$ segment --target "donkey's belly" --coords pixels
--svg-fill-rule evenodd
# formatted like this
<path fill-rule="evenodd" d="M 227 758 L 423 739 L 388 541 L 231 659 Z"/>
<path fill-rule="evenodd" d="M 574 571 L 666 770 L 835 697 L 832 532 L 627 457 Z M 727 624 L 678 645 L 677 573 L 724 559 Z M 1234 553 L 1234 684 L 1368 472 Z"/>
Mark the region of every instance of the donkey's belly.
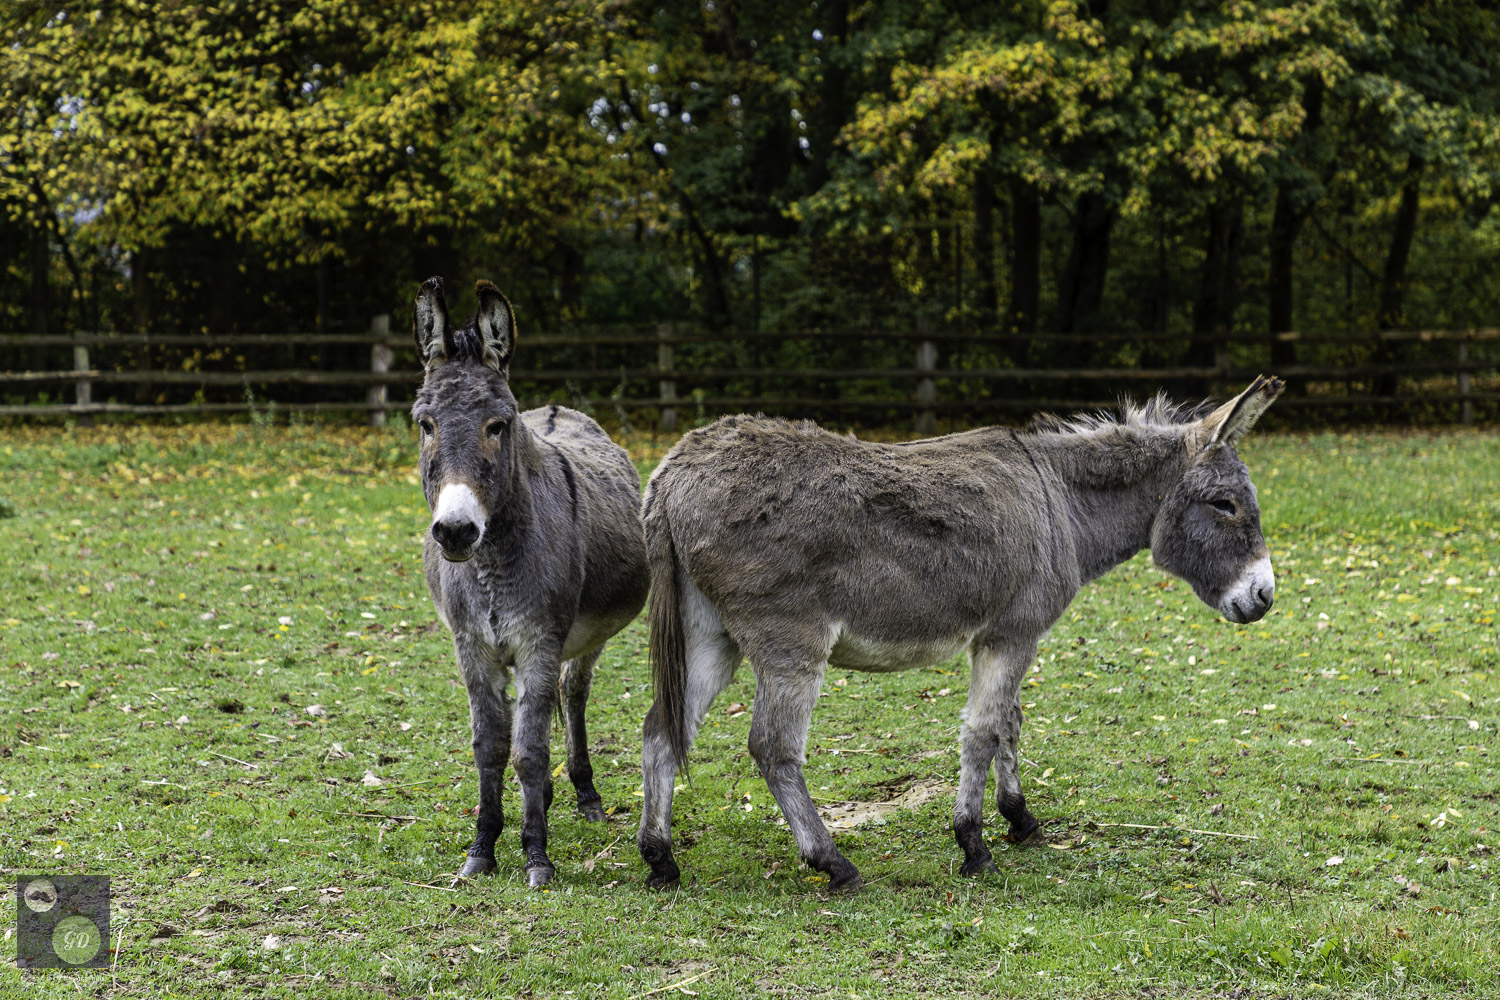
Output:
<path fill-rule="evenodd" d="M 834 667 L 867 671 L 896 671 L 923 667 L 949 660 L 966 647 L 973 636 L 967 634 L 926 641 L 897 641 L 864 637 L 841 629 L 829 657 L 829 664 Z"/>
<path fill-rule="evenodd" d="M 561 658 L 567 660 L 596 649 L 633 619 L 635 613 L 631 612 L 628 617 L 622 615 L 589 617 L 581 616 L 575 620 L 565 639 Z"/>

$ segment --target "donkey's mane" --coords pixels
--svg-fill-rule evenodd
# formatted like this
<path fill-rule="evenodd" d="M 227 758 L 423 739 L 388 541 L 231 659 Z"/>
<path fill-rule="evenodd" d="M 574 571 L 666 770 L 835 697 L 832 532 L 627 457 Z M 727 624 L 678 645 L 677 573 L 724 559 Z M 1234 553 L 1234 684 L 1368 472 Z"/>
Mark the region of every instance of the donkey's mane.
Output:
<path fill-rule="evenodd" d="M 1164 394 L 1160 392 L 1142 404 L 1123 396 L 1114 410 L 1103 410 L 1066 416 L 1045 412 L 1034 415 L 1025 428 L 1025 432 L 1031 434 L 1087 434 L 1114 428 L 1169 428 L 1190 423 L 1199 419 L 1214 407 L 1211 399 L 1196 403 L 1174 403 Z"/>
<path fill-rule="evenodd" d="M 476 317 L 471 319 L 466 326 L 453 328 L 450 333 L 453 351 L 445 360 L 449 362 L 463 362 L 478 361 L 497 371 L 504 371 L 499 354 L 494 345 L 486 341 L 479 331 Z"/>

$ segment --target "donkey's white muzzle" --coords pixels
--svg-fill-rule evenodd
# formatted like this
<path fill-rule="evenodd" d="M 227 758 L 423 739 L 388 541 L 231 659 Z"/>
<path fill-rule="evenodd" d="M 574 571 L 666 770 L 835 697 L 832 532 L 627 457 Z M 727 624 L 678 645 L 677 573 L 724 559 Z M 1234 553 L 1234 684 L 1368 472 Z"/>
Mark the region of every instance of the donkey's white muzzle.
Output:
<path fill-rule="evenodd" d="M 1225 592 L 1218 608 L 1225 618 L 1236 623 L 1247 623 L 1259 620 L 1268 612 L 1273 603 L 1275 588 L 1274 572 L 1269 557 L 1263 557 L 1246 566 L 1239 579 Z"/>
<path fill-rule="evenodd" d="M 442 487 L 435 506 L 431 532 L 433 538 L 438 544 L 445 559 L 456 563 L 468 560 L 483 537 L 486 518 L 477 497 L 468 485 L 450 482 Z"/>

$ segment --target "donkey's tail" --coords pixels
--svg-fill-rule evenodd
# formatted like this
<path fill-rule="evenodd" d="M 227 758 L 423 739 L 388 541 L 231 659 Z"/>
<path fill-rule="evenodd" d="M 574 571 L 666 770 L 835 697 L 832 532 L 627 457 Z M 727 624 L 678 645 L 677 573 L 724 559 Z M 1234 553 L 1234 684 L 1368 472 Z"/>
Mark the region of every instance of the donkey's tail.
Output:
<path fill-rule="evenodd" d="M 676 549 L 664 510 L 649 511 L 644 522 L 651 583 L 648 615 L 650 630 L 650 656 L 656 699 L 646 718 L 647 739 L 653 729 L 666 737 L 677 770 L 686 771 L 689 740 L 686 712 L 687 663 L 677 581 L 679 569 Z"/>

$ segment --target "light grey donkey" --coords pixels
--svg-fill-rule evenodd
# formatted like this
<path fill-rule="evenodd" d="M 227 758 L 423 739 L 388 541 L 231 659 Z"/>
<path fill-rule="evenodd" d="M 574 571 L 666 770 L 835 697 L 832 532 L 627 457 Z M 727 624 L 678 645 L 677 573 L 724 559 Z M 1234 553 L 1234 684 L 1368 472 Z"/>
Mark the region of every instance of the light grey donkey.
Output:
<path fill-rule="evenodd" d="M 546 853 L 546 817 L 553 795 L 549 757 L 550 724 L 559 699 L 566 732 L 569 775 L 585 818 L 603 820 L 601 799 L 593 784 L 583 715 L 596 662 L 604 642 L 636 617 L 644 603 L 649 581 L 639 509 L 639 476 L 625 452 L 589 417 L 560 405 L 520 412 L 508 384 L 508 364 L 516 341 L 510 304 L 491 282 L 478 282 L 478 313 L 462 329 L 450 323 L 439 277 L 425 281 L 415 301 L 414 334 L 427 371 L 411 414 L 420 429 L 420 466 L 425 496 L 434 516 L 424 547 L 424 571 L 436 610 L 452 633 L 458 664 L 467 689 L 479 786 L 477 835 L 459 874 L 464 877 L 495 870 L 494 847 L 503 827 L 501 796 L 506 759 L 513 763 L 521 785 L 521 839 L 530 885 L 544 886 L 556 872 Z M 514 721 L 508 685 L 515 683 Z"/>
<path fill-rule="evenodd" d="M 1188 581 L 1202 600 L 1234 623 L 1258 621 L 1271 606 L 1275 584 L 1253 486 L 1235 445 L 1283 389 L 1281 380 L 1262 377 L 1217 410 L 1177 408 L 1160 398 L 1115 417 L 1040 418 L 1024 433 L 995 427 L 903 444 L 875 444 L 829 433 L 813 425 L 755 416 L 728 417 L 684 436 L 656 469 L 646 492 L 644 518 L 651 573 L 651 651 L 656 698 L 644 724 L 644 804 L 638 842 L 653 886 L 670 885 L 681 875 L 669 844 L 673 782 L 711 702 L 747 656 L 757 681 L 748 746 L 809 866 L 829 874 L 833 890 L 856 891 L 862 884 L 858 870 L 836 848 L 809 796 L 802 771 L 811 714 L 827 667 L 889 672 L 930 665 L 967 648 L 971 666 L 954 824 L 966 875 L 995 868 L 981 830 L 985 785 L 993 762 L 999 812 L 1010 823 L 1009 840 L 1024 842 L 1039 828 L 1025 803 L 1018 775 L 1019 686 L 1045 634 L 1084 584 L 1148 546 L 1158 566 Z"/>

